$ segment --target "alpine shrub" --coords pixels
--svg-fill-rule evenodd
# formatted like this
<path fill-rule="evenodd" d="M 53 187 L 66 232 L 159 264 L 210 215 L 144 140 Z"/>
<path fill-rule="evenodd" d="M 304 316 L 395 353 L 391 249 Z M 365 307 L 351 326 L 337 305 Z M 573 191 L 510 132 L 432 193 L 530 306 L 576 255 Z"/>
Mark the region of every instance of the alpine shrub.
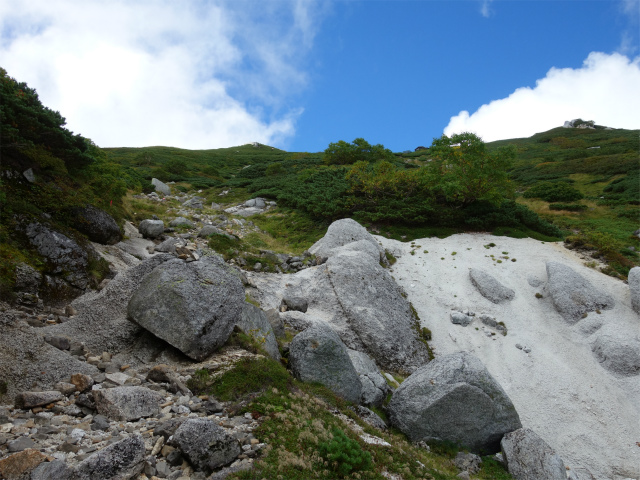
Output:
<path fill-rule="evenodd" d="M 356 441 L 351 439 L 340 429 L 335 428 L 332 430 L 333 438 L 330 442 L 323 442 L 318 445 L 318 449 L 321 456 L 328 462 L 330 467 L 340 476 L 346 476 L 356 471 L 369 470 L 372 466 L 372 459 L 370 453 L 362 450 L 360 446 Z"/>

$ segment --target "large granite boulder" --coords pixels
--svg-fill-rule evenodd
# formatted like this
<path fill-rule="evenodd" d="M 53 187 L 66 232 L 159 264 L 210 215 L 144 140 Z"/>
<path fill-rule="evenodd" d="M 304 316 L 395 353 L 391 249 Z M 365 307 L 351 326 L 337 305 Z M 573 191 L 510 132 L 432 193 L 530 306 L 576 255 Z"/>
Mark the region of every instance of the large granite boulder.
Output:
<path fill-rule="evenodd" d="M 640 267 L 635 267 L 630 270 L 628 277 L 628 282 L 630 293 L 631 301 L 631 305 L 633 309 L 636 313 L 640 314 Z"/>
<path fill-rule="evenodd" d="M 505 286 L 492 276 L 482 269 L 471 268 L 469 272 L 470 278 L 474 285 L 483 296 L 492 302 L 497 304 L 505 301 L 512 300 L 515 295 L 515 291 Z"/>
<path fill-rule="evenodd" d="M 276 338 L 273 329 L 265 312 L 259 308 L 249 303 L 245 302 L 243 308 L 241 317 L 236 325 L 239 329 L 247 335 L 251 336 L 274 360 L 280 360 L 280 354 Z"/>
<path fill-rule="evenodd" d="M 365 353 L 350 349 L 348 349 L 348 353 L 354 367 L 359 376 L 362 387 L 361 404 L 368 405 L 381 406 L 386 396 L 391 390 L 385 379 L 380 372 L 372 358 Z"/>
<path fill-rule="evenodd" d="M 85 207 L 72 209 L 72 214 L 74 217 L 74 228 L 87 236 L 91 241 L 102 244 L 109 245 L 117 244 L 122 238 L 121 231 L 113 217 L 103 210 L 91 205 L 86 205 Z"/>
<path fill-rule="evenodd" d="M 336 333 L 326 324 L 319 322 L 295 336 L 290 345 L 289 356 L 289 364 L 295 377 L 304 382 L 316 382 L 324 385 L 340 396 L 351 402 L 359 403 L 361 399 L 362 389 L 359 377 L 350 359 L 347 348 Z"/>
<path fill-rule="evenodd" d="M 625 331 L 621 330 L 617 325 L 611 324 L 606 324 L 598 332 L 598 336 L 591 345 L 592 351 L 599 363 L 606 369 L 615 374 L 622 376 L 634 376 L 640 374 L 640 342 L 637 333 Z"/>
<path fill-rule="evenodd" d="M 347 247 L 336 248 L 326 263 L 326 267 L 330 283 L 343 311 L 350 330 L 355 334 L 363 348 L 354 348 L 370 354 L 382 367 L 394 370 L 411 371 L 429 361 L 428 348 L 418 339 L 415 327 L 417 320 L 413 316 L 409 302 L 404 299 L 401 291 L 388 271 L 380 266 L 379 262 L 363 251 L 352 250 Z"/>
<path fill-rule="evenodd" d="M 171 193 L 170 187 L 161 181 L 155 178 L 152 178 L 151 182 L 154 187 L 155 187 L 155 191 L 159 192 L 165 195 L 170 195 Z"/>
<path fill-rule="evenodd" d="M 331 257 L 337 248 L 362 240 L 370 244 L 378 253 L 379 261 L 385 261 L 384 251 L 371 234 L 355 220 L 347 218 L 335 221 L 329 227 L 324 237 L 317 241 L 309 250 L 311 254 L 322 257 Z"/>
<path fill-rule="evenodd" d="M 517 412 L 507 394 L 486 369 L 478 358 L 466 352 L 461 352 L 439 357 L 417 370 L 403 382 L 393 395 L 388 407 L 390 422 L 407 435 L 412 442 L 432 440 L 449 441 L 466 447 L 475 453 L 497 453 L 500 449 L 500 442 L 504 434 L 516 430 L 522 426 Z"/>
<path fill-rule="evenodd" d="M 143 279 L 160 264 L 174 258 L 168 254 L 157 254 L 120 273 L 108 283 L 106 287 L 96 294 L 83 295 L 72 303 L 78 314 L 66 322 L 41 329 L 47 334 L 65 336 L 81 342 L 92 352 L 102 352 L 106 351 L 114 354 L 133 347 L 143 330 L 140 326 L 128 320 L 127 315 L 127 305 L 132 295 L 138 288 Z M 66 377 L 76 372 L 89 373 L 86 369 L 67 372 Z M 87 366 L 86 362 L 76 362 Z"/>
<path fill-rule="evenodd" d="M 115 443 L 93 454 L 81 462 L 74 469 L 73 480 L 91 480 L 104 479 L 123 480 L 137 478 L 144 468 L 144 461 L 146 457 L 145 443 L 142 437 L 137 434 Z"/>
<path fill-rule="evenodd" d="M 156 268 L 144 278 L 128 304 L 128 315 L 130 319 L 153 334 L 177 348 L 192 359 L 202 360 L 219 348 L 226 342 L 237 322 L 241 318 L 245 295 L 242 283 L 231 268 L 218 257 L 207 256 L 198 261 L 186 263 L 178 259 L 168 261 Z"/>
<path fill-rule="evenodd" d="M 533 431 L 527 428 L 522 428 L 505 434 L 500 443 L 503 457 L 509 473 L 517 480 L 567 480 L 567 472 L 563 461 L 549 445 Z"/>
<path fill-rule="evenodd" d="M 113 388 L 93 390 L 94 399 L 98 412 L 108 418 L 121 421 L 134 421 L 139 419 L 157 414 L 160 410 L 160 404 L 165 400 L 159 393 L 145 387 L 137 386 L 122 386 Z"/>
<path fill-rule="evenodd" d="M 178 448 L 194 467 L 198 470 L 203 470 L 209 472 L 214 469 L 231 463 L 242 451 L 238 440 L 225 432 L 225 430 L 208 418 L 189 418 L 180 425 L 171 438 L 170 444 Z"/>
<path fill-rule="evenodd" d="M 87 252 L 78 245 L 75 241 L 64 235 L 40 223 L 31 223 L 26 228 L 25 232 L 31 245 L 44 257 L 47 264 L 47 271 L 55 275 L 61 275 L 68 284 L 79 289 L 85 289 L 88 283 L 88 262 L 89 258 Z"/>
<path fill-rule="evenodd" d="M 551 298 L 557 310 L 569 324 L 574 324 L 580 320 L 585 313 L 599 309 L 609 309 L 614 307 L 614 299 L 609 295 L 598 290 L 587 280 L 568 266 L 555 262 L 547 262 L 546 267 L 548 279 L 548 287 Z"/>
<path fill-rule="evenodd" d="M 164 230 L 164 224 L 162 220 L 144 219 L 146 220 L 141 221 L 138 228 L 139 233 L 145 238 L 149 239 L 153 239 L 157 238 L 163 234 Z"/>

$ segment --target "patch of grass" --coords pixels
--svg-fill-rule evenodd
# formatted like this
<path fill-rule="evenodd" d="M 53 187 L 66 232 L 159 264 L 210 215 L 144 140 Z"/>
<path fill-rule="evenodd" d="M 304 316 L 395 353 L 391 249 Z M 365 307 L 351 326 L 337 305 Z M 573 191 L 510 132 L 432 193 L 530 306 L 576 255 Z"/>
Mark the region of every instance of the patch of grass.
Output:
<path fill-rule="evenodd" d="M 396 257 L 387 249 L 385 249 L 385 256 L 390 266 L 395 264 L 397 261 Z"/>
<path fill-rule="evenodd" d="M 344 477 L 354 472 L 370 470 L 372 466 L 372 458 L 370 453 L 363 450 L 357 441 L 350 439 L 340 428 L 334 428 L 332 431 L 333 438 L 329 441 L 319 443 L 318 448 L 319 454 L 339 477 Z"/>
<path fill-rule="evenodd" d="M 325 221 L 318 221 L 313 219 L 307 214 L 279 207 L 277 209 L 269 211 L 268 213 L 254 216 L 250 218 L 259 228 L 270 235 L 274 242 L 269 242 L 269 247 L 272 251 L 299 254 L 306 250 L 325 235 L 329 223 Z"/>
<path fill-rule="evenodd" d="M 286 391 L 292 379 L 287 371 L 280 363 L 268 358 L 246 358 L 237 362 L 233 368 L 213 379 L 208 389 L 209 393 L 223 401 L 237 400 L 247 395 L 273 388 Z"/>
<path fill-rule="evenodd" d="M 543 298 L 543 295 L 538 292 L 535 295 L 536 298 L 541 299 Z"/>

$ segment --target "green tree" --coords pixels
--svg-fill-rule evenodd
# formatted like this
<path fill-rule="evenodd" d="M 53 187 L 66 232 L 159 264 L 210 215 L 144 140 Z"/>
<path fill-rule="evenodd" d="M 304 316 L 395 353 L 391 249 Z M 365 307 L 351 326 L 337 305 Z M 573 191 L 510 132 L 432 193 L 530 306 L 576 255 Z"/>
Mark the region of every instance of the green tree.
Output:
<path fill-rule="evenodd" d="M 334 164 L 343 165 L 353 164 L 359 161 L 373 162 L 381 160 L 392 160 L 395 158 L 392 152 L 380 144 L 372 145 L 362 138 L 356 138 L 351 144 L 341 140 L 336 143 L 330 143 L 328 147 L 324 152 L 324 156 L 323 160 L 325 164 L 330 165 Z"/>
<path fill-rule="evenodd" d="M 499 148 L 492 151 L 488 151 L 482 139 L 473 133 L 466 132 L 449 137 L 445 135 L 434 139 L 429 151 L 432 159 L 427 167 L 432 187 L 436 195 L 448 203 L 464 206 L 482 200 L 496 204 L 506 198 L 512 198 L 514 191 L 508 175 L 508 171 L 515 157 L 515 150 L 510 147 Z"/>

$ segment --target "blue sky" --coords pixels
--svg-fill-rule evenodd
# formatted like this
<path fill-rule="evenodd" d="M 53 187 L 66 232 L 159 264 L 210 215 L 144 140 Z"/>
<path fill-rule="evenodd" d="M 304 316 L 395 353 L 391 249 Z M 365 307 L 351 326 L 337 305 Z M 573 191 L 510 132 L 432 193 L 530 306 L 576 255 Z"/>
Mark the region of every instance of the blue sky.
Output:
<path fill-rule="evenodd" d="M 73 0 L 0 0 L 0 64 L 14 77 L 37 89 L 43 102 L 65 115 L 70 129 L 93 139 L 100 147 L 166 145 L 188 148 L 214 148 L 258 141 L 293 151 L 321 151 L 331 142 L 361 137 L 399 151 L 430 144 L 433 137 L 465 130 L 474 131 L 487 140 L 525 136 L 560 125 L 566 120 L 581 117 L 618 128 L 640 128 L 640 0 L 438 1 L 369 0 L 359 1 L 309 1 L 301 0 L 144 2 Z"/>

